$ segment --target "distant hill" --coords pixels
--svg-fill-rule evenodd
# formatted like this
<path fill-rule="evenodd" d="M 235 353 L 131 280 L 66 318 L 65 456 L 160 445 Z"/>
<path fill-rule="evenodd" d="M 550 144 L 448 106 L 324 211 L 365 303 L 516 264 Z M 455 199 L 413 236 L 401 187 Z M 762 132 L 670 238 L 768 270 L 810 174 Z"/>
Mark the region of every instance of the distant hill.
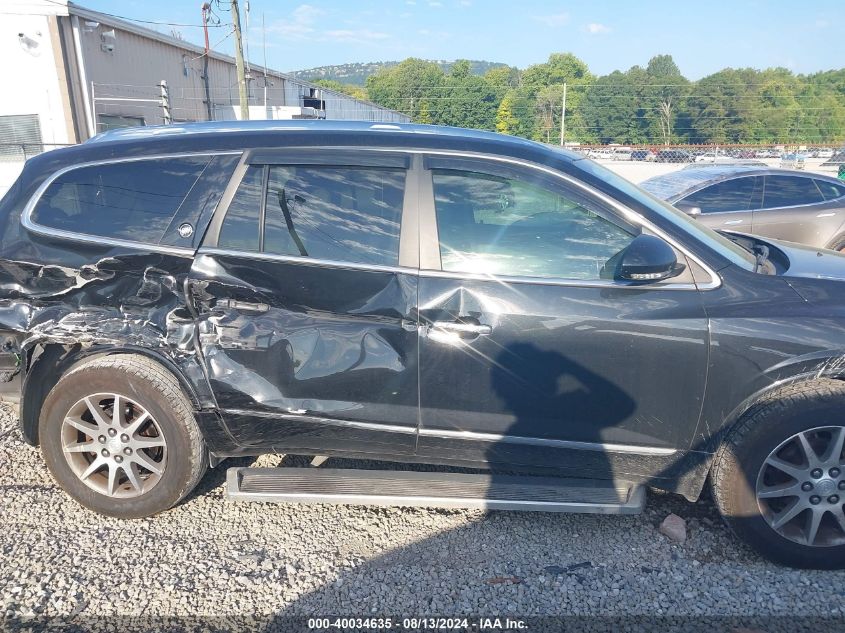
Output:
<path fill-rule="evenodd" d="M 342 83 L 361 86 L 365 85 L 366 78 L 382 69 L 398 65 L 397 61 L 389 61 L 385 62 L 367 62 L 325 66 L 288 73 L 297 78 L 307 80 L 325 79 L 338 81 Z M 506 64 L 479 60 L 471 60 L 472 74 L 482 75 L 492 68 L 506 66 Z M 454 61 L 432 60 L 448 73 Z"/>

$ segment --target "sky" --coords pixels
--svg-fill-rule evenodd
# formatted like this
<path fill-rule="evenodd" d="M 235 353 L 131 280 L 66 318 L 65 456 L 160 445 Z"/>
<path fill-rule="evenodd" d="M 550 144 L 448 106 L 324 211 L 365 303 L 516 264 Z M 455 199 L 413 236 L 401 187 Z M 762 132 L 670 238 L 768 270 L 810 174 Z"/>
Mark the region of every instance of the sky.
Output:
<path fill-rule="evenodd" d="M 250 0 L 248 44 L 251 61 L 262 64 L 265 49 L 268 67 L 283 71 L 354 62 L 401 60 L 408 57 L 448 60 L 463 58 L 503 62 L 520 68 L 545 61 L 552 52 L 571 52 L 584 60 L 596 75 L 643 65 L 655 54 L 671 54 L 685 76 L 693 81 L 725 67 L 786 67 L 800 74 L 845 67 L 845 9 L 841 0 L 709 0 L 703 3 L 686 0 L 606 0 L 602 2 L 533 0 L 314 0 L 304 2 L 281 0 Z M 200 0 L 76 0 L 81 6 L 126 17 L 178 25 L 144 25 L 167 33 L 176 28 L 188 42 L 202 43 L 201 21 Z M 232 55 L 231 14 L 218 6 L 229 7 L 227 0 L 212 3 L 223 24 L 209 30 L 212 48 Z M 266 48 L 262 49 L 262 14 L 265 22 Z M 240 0 L 242 24 L 248 0 Z"/>

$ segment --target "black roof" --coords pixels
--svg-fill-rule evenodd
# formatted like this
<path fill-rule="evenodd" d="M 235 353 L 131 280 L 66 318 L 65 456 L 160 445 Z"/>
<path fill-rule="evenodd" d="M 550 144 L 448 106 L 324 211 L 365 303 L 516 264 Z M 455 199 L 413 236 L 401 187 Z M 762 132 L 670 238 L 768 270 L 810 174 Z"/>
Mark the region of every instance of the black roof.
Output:
<path fill-rule="evenodd" d="M 308 120 L 275 121 L 259 120 L 255 121 L 225 121 L 130 127 L 104 132 L 86 141 L 83 146 L 87 148 L 145 146 L 182 146 L 183 151 L 232 147 L 240 148 L 286 146 L 295 146 L 301 143 L 319 145 L 359 145 L 365 135 L 367 144 L 375 147 L 384 146 L 478 150 L 482 147 L 505 154 L 518 155 L 542 153 L 553 153 L 555 158 L 570 162 L 586 159 L 581 154 L 517 137 L 485 131 L 443 126 L 395 123 L 375 123 L 362 121 Z"/>
<path fill-rule="evenodd" d="M 483 131 L 452 127 L 411 124 L 318 120 L 262 121 L 227 121 L 132 127 L 104 132 L 81 144 L 39 154 L 27 162 L 30 174 L 53 171 L 68 164 L 161 154 L 238 151 L 260 148 L 309 147 L 370 147 L 379 148 L 464 151 L 500 155 L 539 163 L 570 173 L 581 170 L 574 166 L 581 161 L 590 162 L 583 155 L 556 147 L 512 136 Z"/>

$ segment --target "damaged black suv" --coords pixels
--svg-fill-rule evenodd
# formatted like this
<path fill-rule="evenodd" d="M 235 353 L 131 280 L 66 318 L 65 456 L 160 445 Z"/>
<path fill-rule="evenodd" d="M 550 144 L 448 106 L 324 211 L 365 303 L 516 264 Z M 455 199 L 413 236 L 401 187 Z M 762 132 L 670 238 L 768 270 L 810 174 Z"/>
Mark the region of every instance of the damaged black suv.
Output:
<path fill-rule="evenodd" d="M 619 513 L 641 511 L 647 486 L 698 499 L 707 482 L 720 511 L 738 535 L 771 559 L 798 566 L 845 567 L 845 381 L 845 257 L 826 251 L 712 231 L 582 156 L 514 138 L 447 128 L 327 122 L 187 124 L 110 132 L 75 147 L 45 153 L 30 160 L 0 206 L 0 374 L 5 399 L 19 401 L 23 437 L 40 448 L 54 479 L 76 500 L 97 512 L 127 518 L 153 515 L 184 499 L 204 473 L 227 457 L 269 452 L 441 465 L 446 469 L 231 469 L 228 496 L 251 500 L 368 503 Z"/>

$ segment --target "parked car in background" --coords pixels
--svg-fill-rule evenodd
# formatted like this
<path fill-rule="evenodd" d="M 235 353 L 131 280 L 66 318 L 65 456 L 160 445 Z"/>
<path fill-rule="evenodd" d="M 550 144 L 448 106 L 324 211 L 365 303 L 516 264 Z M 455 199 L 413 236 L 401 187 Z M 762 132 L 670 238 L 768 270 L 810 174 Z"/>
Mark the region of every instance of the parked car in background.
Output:
<path fill-rule="evenodd" d="M 662 149 L 657 152 L 655 159 L 656 162 L 681 163 L 694 162 L 694 156 L 691 151 L 680 149 Z"/>
<path fill-rule="evenodd" d="M 631 152 L 630 160 L 635 161 L 643 161 L 650 162 L 654 161 L 656 157 L 656 153 L 652 150 L 648 149 L 636 149 Z"/>
<path fill-rule="evenodd" d="M 823 163 L 824 167 L 825 166 L 839 165 L 845 163 L 845 149 L 840 149 L 830 158 Z"/>
<path fill-rule="evenodd" d="M 845 366 L 845 257 L 775 240 L 717 233 L 583 156 L 510 136 L 454 128 L 299 120 L 174 125 L 109 132 L 81 145 L 32 157 L 0 206 L 0 392 L 19 401 L 22 437 L 40 448 L 53 479 L 75 500 L 97 512 L 121 518 L 146 517 L 176 505 L 223 458 L 266 453 L 356 457 L 402 464 L 394 469 L 230 468 L 225 492 L 232 500 L 432 506 L 627 514 L 642 511 L 648 486 L 696 500 L 709 485 L 716 505 L 736 534 L 773 561 L 804 567 L 845 567 Z M 771 189 L 782 197 L 808 186 L 832 192 L 831 183 L 800 176 L 801 183 Z M 452 467 L 445 472 L 407 468 L 417 463 Z"/>
<path fill-rule="evenodd" d="M 806 155 L 802 153 L 786 153 L 781 156 L 781 168 L 790 169 L 804 169 L 806 162 Z"/>
<path fill-rule="evenodd" d="M 632 150 L 630 147 L 622 146 L 618 146 L 613 148 L 613 159 L 620 161 L 627 161 L 631 160 Z"/>
<path fill-rule="evenodd" d="M 834 150 L 831 148 L 822 148 L 818 150 L 817 155 L 818 158 L 824 158 L 826 159 L 834 157 Z"/>
<path fill-rule="evenodd" d="M 840 251 L 845 250 L 845 185 L 839 180 L 822 175 L 799 173 L 789 170 L 742 165 L 714 166 L 706 167 L 698 166 L 651 178 L 640 184 L 645 190 L 686 212 L 692 214 L 700 221 L 713 228 L 740 231 Z"/>
<path fill-rule="evenodd" d="M 587 151 L 587 157 L 594 159 L 617 160 L 631 160 L 631 148 L 622 146 L 610 146 L 606 147 L 593 148 Z"/>
<path fill-rule="evenodd" d="M 717 162 L 717 160 L 731 159 L 725 152 L 719 151 L 709 151 L 707 152 L 701 153 L 694 155 L 694 160 L 696 163 L 709 162 Z"/>

